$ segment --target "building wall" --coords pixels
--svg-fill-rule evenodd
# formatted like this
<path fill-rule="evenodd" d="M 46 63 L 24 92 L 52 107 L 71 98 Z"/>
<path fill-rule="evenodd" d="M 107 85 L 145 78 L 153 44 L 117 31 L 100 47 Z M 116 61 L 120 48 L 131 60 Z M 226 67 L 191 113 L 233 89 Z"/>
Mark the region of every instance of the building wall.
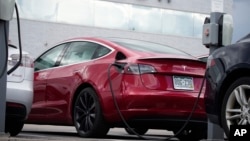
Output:
<path fill-rule="evenodd" d="M 196 56 L 209 53 L 207 49 L 203 46 L 200 38 L 186 37 L 175 36 L 159 34 L 147 33 L 131 31 L 119 30 L 110 29 L 84 26 L 72 25 L 68 24 L 44 22 L 38 21 L 21 19 L 21 27 L 22 41 L 23 49 L 31 53 L 35 58 L 40 54 L 46 49 L 50 47 L 54 44 L 60 41 L 70 38 L 82 36 L 87 36 L 110 37 L 119 37 L 139 39 L 143 40 L 147 40 L 164 44 L 177 48 Z M 157 7 L 192 12 L 197 12 L 206 14 L 210 14 L 211 4 L 211 0 L 187 0 L 170 0 L 170 4 L 167 0 L 122 0 L 124 1 L 116 0 L 105 0 L 108 1 L 129 3 L 147 6 Z M 16 19 L 13 19 L 10 23 L 10 39 L 13 44 L 18 45 L 18 43 Z M 232 0 L 225 0 L 224 5 L 225 11 L 231 12 Z"/>
<path fill-rule="evenodd" d="M 233 27 L 234 29 L 233 34 L 233 38 L 232 42 L 234 43 L 246 35 L 250 33 L 250 18 L 248 17 L 250 12 L 249 5 L 250 7 L 250 1 L 248 0 L 234 0 L 233 11 L 232 9 L 233 23 Z"/>
<path fill-rule="evenodd" d="M 169 3 L 168 0 L 123 0 L 124 3 L 139 4 L 137 5 L 151 6 L 161 8 L 163 8 L 175 10 L 179 10 L 192 12 L 207 13 L 210 11 L 210 5 L 211 1 L 209 0 L 204 1 L 200 0 L 193 0 L 189 1 L 179 0 L 169 0 Z M 111 1 L 116 2 L 120 0 L 108 0 L 106 1 Z"/>

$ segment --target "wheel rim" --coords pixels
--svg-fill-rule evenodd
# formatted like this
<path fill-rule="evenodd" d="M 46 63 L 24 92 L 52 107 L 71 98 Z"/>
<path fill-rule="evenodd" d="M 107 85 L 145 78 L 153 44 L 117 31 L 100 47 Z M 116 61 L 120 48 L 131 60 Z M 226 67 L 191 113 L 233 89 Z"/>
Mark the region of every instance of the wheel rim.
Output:
<path fill-rule="evenodd" d="M 93 97 L 90 93 L 86 92 L 85 92 L 81 94 L 78 99 L 75 108 L 75 120 L 77 129 L 81 132 L 87 132 L 93 129 L 94 124 L 96 115 L 96 105 L 95 101 Z"/>
<path fill-rule="evenodd" d="M 230 129 L 230 125 L 245 125 L 250 124 L 250 85 L 240 85 L 233 90 L 228 99 L 226 106 L 225 117 L 228 128 L 229 129 Z"/>

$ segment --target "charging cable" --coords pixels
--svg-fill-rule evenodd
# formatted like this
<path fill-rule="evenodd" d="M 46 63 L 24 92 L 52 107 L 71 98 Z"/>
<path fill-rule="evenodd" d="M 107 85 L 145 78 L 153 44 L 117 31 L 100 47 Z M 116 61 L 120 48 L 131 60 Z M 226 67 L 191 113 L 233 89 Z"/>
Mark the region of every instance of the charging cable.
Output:
<path fill-rule="evenodd" d="M 197 107 L 201 94 L 204 84 L 206 79 L 205 78 L 206 70 L 202 81 L 201 87 L 199 91 L 199 93 L 193 106 L 192 110 L 187 119 L 181 128 L 172 136 L 167 138 L 166 140 L 169 140 L 173 138 L 178 136 L 185 128 L 191 119 L 192 116 Z"/>
<path fill-rule="evenodd" d="M 124 117 L 121 112 L 116 99 L 115 96 L 114 92 L 111 78 L 110 73 L 111 68 L 114 66 L 115 67 L 119 67 L 117 68 L 123 69 L 123 66 L 114 63 L 112 64 L 108 67 L 108 78 L 110 86 L 110 89 L 113 99 L 116 109 L 120 117 L 127 128 L 136 135 L 141 139 L 147 140 L 148 139 L 144 137 L 139 134 L 132 129 L 126 121 Z M 205 81 L 205 77 L 206 71 L 205 72 L 202 82 L 200 90 L 195 102 L 194 103 L 192 110 L 187 119 L 183 125 L 174 135 L 167 138 L 164 140 L 169 140 L 178 136 L 185 128 L 190 121 L 193 114 L 197 107 L 201 94 Z"/>
<path fill-rule="evenodd" d="M 10 74 L 18 68 L 19 65 L 20 67 L 22 60 L 22 50 L 21 39 L 20 24 L 19 14 L 17 5 L 15 4 L 16 13 L 17 19 L 18 34 L 19 46 L 19 61 L 14 65 L 16 66 L 14 66 L 9 70 L 7 72 L 8 76 Z"/>
<path fill-rule="evenodd" d="M 145 139 L 143 140 L 147 139 L 145 138 L 144 137 L 140 135 L 131 128 L 125 119 L 120 110 L 119 106 L 115 97 L 115 96 L 114 92 L 111 78 L 110 73 L 111 68 L 114 66 L 120 68 L 118 69 L 122 69 L 124 68 L 120 65 L 116 64 L 111 64 L 108 68 L 108 78 L 110 86 L 110 90 L 112 95 L 114 104 L 117 111 L 119 115 L 126 127 L 130 129 L 131 131 L 132 132 L 136 135 L 141 139 Z"/>

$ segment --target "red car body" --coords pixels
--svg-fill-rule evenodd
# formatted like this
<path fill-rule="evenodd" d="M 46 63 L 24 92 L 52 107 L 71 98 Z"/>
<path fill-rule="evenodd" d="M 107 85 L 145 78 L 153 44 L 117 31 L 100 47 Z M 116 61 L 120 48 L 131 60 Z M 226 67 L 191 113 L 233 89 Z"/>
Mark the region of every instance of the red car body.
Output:
<path fill-rule="evenodd" d="M 44 53 L 35 60 L 34 87 L 34 97 L 32 109 L 27 122 L 28 123 L 62 125 L 75 125 L 79 134 L 85 137 L 98 136 L 94 129 L 86 129 L 82 132 L 76 125 L 78 116 L 73 113 L 77 110 L 76 106 L 77 97 L 83 89 L 89 88 L 95 92 L 101 111 L 102 120 L 107 126 L 107 131 L 103 131 L 100 135 L 105 135 L 110 127 L 125 127 L 114 103 L 116 101 L 125 120 L 134 128 L 157 128 L 171 130 L 175 131 L 181 127 L 192 111 L 195 102 L 199 93 L 204 75 L 206 64 L 187 54 L 181 52 L 172 48 L 145 42 L 122 39 L 111 39 L 91 38 L 76 38 L 62 42 Z M 70 51 L 70 48 L 76 44 L 90 44 L 88 47 L 96 51 L 93 52 L 89 51 L 87 56 L 93 56 L 88 59 L 69 63 L 65 61 Z M 202 123 L 206 124 L 206 114 L 205 114 L 203 97 L 204 87 L 197 106 L 190 121 L 194 125 Z M 49 67 L 45 67 L 45 56 L 60 46 L 64 46 L 54 59 L 54 64 L 50 64 Z M 192 87 L 189 89 L 182 88 L 181 84 L 174 89 L 174 79 L 178 83 L 187 83 L 182 85 L 186 87 Z M 108 50 L 104 54 L 96 55 L 99 46 L 104 50 Z M 80 98 L 80 102 L 88 104 L 88 96 Z M 99 115 L 95 107 L 94 114 L 96 118 Z M 159 50 L 159 54 L 153 51 L 145 51 L 151 49 L 155 50 Z M 112 82 L 112 91 L 111 90 L 109 80 L 109 75 Z M 96 120 L 91 118 L 92 123 L 97 126 Z M 149 48 L 145 50 L 140 50 L 144 45 Z M 116 63 L 116 66 L 109 66 Z M 194 84 L 187 84 L 192 81 Z M 95 128 L 104 128 L 102 127 L 92 127 Z M 188 128 L 193 129 L 198 127 Z M 89 110 L 84 113 L 92 111 Z"/>

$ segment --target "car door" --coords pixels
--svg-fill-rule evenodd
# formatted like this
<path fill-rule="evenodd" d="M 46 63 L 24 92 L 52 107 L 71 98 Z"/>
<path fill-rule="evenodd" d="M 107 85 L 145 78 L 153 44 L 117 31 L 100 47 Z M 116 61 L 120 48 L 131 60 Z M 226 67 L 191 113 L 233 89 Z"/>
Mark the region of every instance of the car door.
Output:
<path fill-rule="evenodd" d="M 65 119 L 71 119 L 71 100 L 77 87 L 81 84 L 82 80 L 82 73 L 85 68 L 88 64 L 91 64 L 92 57 L 98 45 L 94 43 L 80 41 L 82 42 L 72 42 L 66 52 L 60 63 L 59 67 L 55 68 L 53 72 L 48 76 L 47 83 L 47 102 L 51 104 L 47 104 L 48 114 L 48 120 L 49 120 L 54 123 L 62 123 L 66 124 Z M 69 123 L 73 120 L 68 120 L 68 124 Z"/>
<path fill-rule="evenodd" d="M 47 79 L 54 70 L 56 68 L 56 64 L 58 60 L 62 57 L 64 51 L 65 51 L 67 44 L 62 44 L 52 48 L 43 54 L 34 61 L 34 70 L 35 68 L 34 77 L 34 95 L 32 107 L 28 120 L 28 122 L 46 122 L 46 115 L 47 111 L 46 106 L 48 103 L 46 99 L 46 95 L 47 91 L 46 92 L 47 83 Z"/>

